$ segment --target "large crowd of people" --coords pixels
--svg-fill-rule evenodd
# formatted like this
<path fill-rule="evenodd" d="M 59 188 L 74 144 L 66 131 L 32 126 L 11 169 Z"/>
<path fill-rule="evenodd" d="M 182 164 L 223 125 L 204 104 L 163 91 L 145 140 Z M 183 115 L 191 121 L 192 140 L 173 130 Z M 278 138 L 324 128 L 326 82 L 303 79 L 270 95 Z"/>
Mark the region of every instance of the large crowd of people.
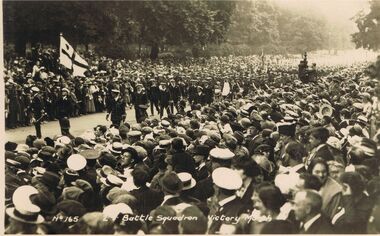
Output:
<path fill-rule="evenodd" d="M 91 69 L 84 77 L 73 78 L 38 57 L 32 65 L 25 59 L 20 59 L 8 65 L 6 73 L 7 115 L 7 127 L 12 128 L 32 122 L 36 125 L 36 135 L 27 135 L 25 143 L 6 142 L 5 149 L 6 234 L 139 234 L 292 234 L 296 233 L 317 234 L 359 234 L 380 232 L 380 133 L 378 128 L 379 104 L 376 97 L 378 80 L 368 78 L 363 72 L 366 65 L 362 64 L 340 67 L 324 67 L 311 83 L 303 83 L 297 78 L 296 65 L 288 65 L 285 59 L 280 57 L 265 61 L 259 57 L 233 57 L 198 60 L 193 59 L 182 63 L 114 60 L 92 56 Z M 69 117 L 104 111 L 113 124 L 109 127 L 99 125 L 77 136 L 70 134 Z M 61 129 L 55 137 L 45 137 L 37 125 L 44 120 L 60 119 Z M 126 109 L 134 106 L 136 122 L 125 123 Z M 152 116 L 156 110 L 159 119 Z"/>

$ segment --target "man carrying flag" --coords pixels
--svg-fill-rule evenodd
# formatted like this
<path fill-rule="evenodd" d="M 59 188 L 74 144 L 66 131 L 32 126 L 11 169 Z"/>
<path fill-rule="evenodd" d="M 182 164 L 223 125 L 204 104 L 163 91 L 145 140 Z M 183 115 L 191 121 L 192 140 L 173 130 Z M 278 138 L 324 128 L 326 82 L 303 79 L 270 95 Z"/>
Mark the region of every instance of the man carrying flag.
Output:
<path fill-rule="evenodd" d="M 88 70 L 89 65 L 88 64 L 74 49 L 61 34 L 60 37 L 60 64 L 71 70 L 73 76 L 76 76 L 85 77 L 84 72 Z"/>
<path fill-rule="evenodd" d="M 71 70 L 72 75 L 75 76 L 85 77 L 84 73 L 88 70 L 89 65 L 74 49 L 66 40 L 61 33 L 60 38 L 60 64 Z M 58 101 L 57 106 L 59 111 L 57 115 L 61 129 L 62 135 L 69 135 L 68 128 L 70 127 L 69 116 L 71 114 L 72 110 L 70 98 L 70 91 L 66 88 L 62 88 L 61 92 L 62 96 Z"/>

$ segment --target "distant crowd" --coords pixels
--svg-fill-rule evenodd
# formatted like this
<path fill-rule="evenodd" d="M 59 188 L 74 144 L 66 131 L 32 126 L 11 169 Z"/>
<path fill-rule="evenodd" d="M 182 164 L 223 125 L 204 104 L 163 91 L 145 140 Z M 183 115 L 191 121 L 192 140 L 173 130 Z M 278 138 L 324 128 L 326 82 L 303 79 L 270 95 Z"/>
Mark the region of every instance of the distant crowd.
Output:
<path fill-rule="evenodd" d="M 284 58 L 232 57 L 174 63 L 115 60 L 104 58 L 91 60 L 91 68 L 86 77 L 72 78 L 50 68 L 43 59 L 27 69 L 28 60 L 21 59 L 8 65 L 6 73 L 7 125 L 11 128 L 28 124 L 28 116 L 34 116 L 34 107 L 29 115 L 27 99 L 30 94 L 42 98 L 40 110 L 47 113 L 47 119 L 54 119 L 57 112 L 60 118 L 105 111 L 113 124 L 109 127 L 99 125 L 77 136 L 70 135 L 70 127 L 51 138 L 44 136 L 43 129 L 39 135 L 27 135 L 25 143 L 6 142 L 5 147 L 5 197 L 6 209 L 5 226 L 7 234 L 263 234 L 351 234 L 380 233 L 380 145 L 378 81 L 363 74 L 365 64 L 342 67 L 324 67 L 311 83 L 302 83 L 294 72 L 297 65 L 289 65 Z M 136 112 L 136 123 L 125 122 L 125 107 L 133 106 Z M 59 100 L 61 95 L 72 102 L 73 107 L 62 116 Z M 150 117 L 156 110 L 161 119 Z"/>

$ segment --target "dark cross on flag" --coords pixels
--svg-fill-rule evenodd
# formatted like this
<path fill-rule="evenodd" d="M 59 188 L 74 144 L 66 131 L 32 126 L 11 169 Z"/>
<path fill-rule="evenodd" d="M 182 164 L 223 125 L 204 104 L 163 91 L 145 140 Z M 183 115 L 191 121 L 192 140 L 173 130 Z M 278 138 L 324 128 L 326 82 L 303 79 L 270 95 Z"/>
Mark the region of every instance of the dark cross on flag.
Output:
<path fill-rule="evenodd" d="M 63 47 L 62 49 L 62 53 L 66 55 L 71 60 L 72 64 L 71 70 L 73 70 L 73 68 L 74 64 L 78 66 L 83 68 L 87 68 L 88 66 L 79 62 L 75 60 L 76 53 L 73 49 L 73 51 L 72 55 L 69 55 L 68 51 L 70 48 L 71 47 L 67 44 L 65 44 L 66 48 L 66 51 Z"/>

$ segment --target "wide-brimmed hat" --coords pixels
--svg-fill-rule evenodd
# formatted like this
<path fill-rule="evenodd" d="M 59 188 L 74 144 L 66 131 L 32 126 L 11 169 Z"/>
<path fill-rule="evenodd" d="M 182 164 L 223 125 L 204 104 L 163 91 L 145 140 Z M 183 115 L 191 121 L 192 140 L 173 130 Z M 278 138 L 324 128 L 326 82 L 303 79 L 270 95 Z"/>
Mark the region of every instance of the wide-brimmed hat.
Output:
<path fill-rule="evenodd" d="M 118 142 L 114 142 L 109 148 L 110 152 L 117 155 L 121 154 L 123 147 L 122 143 Z"/>
<path fill-rule="evenodd" d="M 7 208 L 6 210 L 6 214 L 12 218 L 20 222 L 31 224 L 40 224 L 44 222 L 44 220 L 43 216 L 39 214 L 40 212 L 40 208 L 34 205 L 34 207 L 30 207 L 27 209 L 16 209 L 15 207 Z"/>
<path fill-rule="evenodd" d="M 182 191 L 183 190 L 187 190 L 192 188 L 195 187 L 196 183 L 196 180 L 192 177 L 190 173 L 184 172 L 182 172 L 177 174 L 179 178 L 182 181 L 183 187 Z"/>
<path fill-rule="evenodd" d="M 124 181 L 120 178 L 115 175 L 111 174 L 110 174 L 105 178 L 100 178 L 100 180 L 104 185 L 108 186 L 112 186 L 121 187 L 123 185 Z"/>
<path fill-rule="evenodd" d="M 104 165 L 103 167 L 96 170 L 97 175 L 101 178 L 107 178 L 107 176 L 111 174 L 116 175 L 117 175 L 117 172 L 111 167 L 107 165 Z"/>

